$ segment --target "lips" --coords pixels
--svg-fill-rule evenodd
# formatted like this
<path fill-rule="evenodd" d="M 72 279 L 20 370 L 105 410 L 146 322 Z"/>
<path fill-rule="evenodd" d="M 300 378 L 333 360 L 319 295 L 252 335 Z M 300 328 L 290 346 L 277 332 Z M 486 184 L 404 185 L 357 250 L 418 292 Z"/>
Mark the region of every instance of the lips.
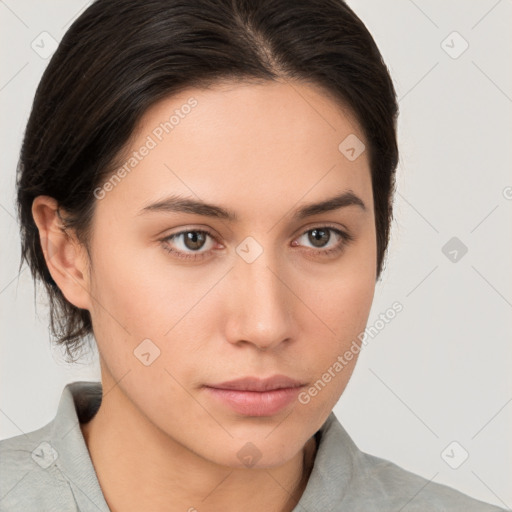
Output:
<path fill-rule="evenodd" d="M 241 415 L 258 417 L 275 415 L 295 402 L 300 389 L 306 384 L 283 375 L 277 375 L 264 379 L 253 377 L 248 377 L 205 386 L 206 390 L 210 397 L 223 407 L 227 407 L 231 410 Z"/>
<path fill-rule="evenodd" d="M 294 388 L 303 386 L 305 384 L 301 382 L 283 375 L 277 375 L 263 379 L 255 377 L 246 377 L 216 384 L 208 385 L 206 386 L 217 389 L 221 389 L 245 391 L 258 391 L 260 392 L 286 388 Z"/>

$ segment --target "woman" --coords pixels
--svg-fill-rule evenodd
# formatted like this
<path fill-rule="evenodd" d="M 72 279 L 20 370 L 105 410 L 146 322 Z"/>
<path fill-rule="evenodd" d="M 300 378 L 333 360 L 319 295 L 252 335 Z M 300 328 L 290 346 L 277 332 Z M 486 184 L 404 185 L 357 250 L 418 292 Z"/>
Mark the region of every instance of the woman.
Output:
<path fill-rule="evenodd" d="M 190 511 L 409 510 L 489 511 L 498 509 L 360 451 L 331 412 L 352 375 L 388 244 L 398 151 L 396 143 L 397 104 L 392 81 L 373 39 L 357 16 L 340 0 L 251 1 L 245 0 L 96 0 L 69 29 L 46 70 L 36 94 L 21 153 L 18 181 L 18 201 L 23 255 L 35 277 L 44 281 L 51 301 L 51 329 L 72 358 L 82 347 L 86 336 L 93 335 L 100 353 L 101 383 L 74 382 L 65 387 L 55 419 L 40 430 L 0 442 L 4 471 L 2 510 L 186 510 Z"/>

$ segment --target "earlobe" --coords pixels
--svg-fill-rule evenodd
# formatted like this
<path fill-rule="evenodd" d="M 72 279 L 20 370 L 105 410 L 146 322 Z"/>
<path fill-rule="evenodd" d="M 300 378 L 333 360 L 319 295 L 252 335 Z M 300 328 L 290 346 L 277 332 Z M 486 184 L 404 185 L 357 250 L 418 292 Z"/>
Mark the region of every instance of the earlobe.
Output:
<path fill-rule="evenodd" d="M 67 300 L 78 308 L 85 309 L 90 309 L 91 303 L 89 289 L 89 282 L 87 268 L 87 254 L 85 248 L 78 241 L 74 233 L 65 228 L 59 215 L 58 202 L 50 196 L 37 196 L 32 203 L 32 214 L 36 225 L 38 229 L 41 246 L 48 269 L 53 279 Z"/>

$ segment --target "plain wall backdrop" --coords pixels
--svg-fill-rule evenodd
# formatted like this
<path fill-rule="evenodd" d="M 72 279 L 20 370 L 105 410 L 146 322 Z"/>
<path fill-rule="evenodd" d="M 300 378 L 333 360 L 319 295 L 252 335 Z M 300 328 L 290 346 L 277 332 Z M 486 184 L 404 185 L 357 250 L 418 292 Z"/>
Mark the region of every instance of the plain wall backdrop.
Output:
<path fill-rule="evenodd" d="M 349 385 L 333 411 L 362 450 L 387 459 L 415 473 L 501 507 L 512 508 L 512 342 L 512 47 L 510 36 L 512 5 L 511 0 L 351 0 L 347 1 L 373 34 L 395 83 L 400 104 L 399 131 L 400 158 L 391 245 L 385 270 L 377 287 L 369 323 L 377 334 L 368 337 Z M 72 366 L 65 363 L 61 352 L 50 345 L 44 294 L 36 293 L 27 266 L 19 273 L 20 244 L 15 211 L 15 168 L 35 89 L 57 41 L 88 4 L 80 0 L 0 1 L 0 49 L 1 55 L 0 96 L 2 157 L 0 179 L 0 318 L 1 322 L 0 411 L 0 439 L 39 429 L 54 417 L 64 384 L 78 380 L 101 380 L 96 352 Z M 379 318 L 398 300 L 404 309 L 385 325 Z"/>

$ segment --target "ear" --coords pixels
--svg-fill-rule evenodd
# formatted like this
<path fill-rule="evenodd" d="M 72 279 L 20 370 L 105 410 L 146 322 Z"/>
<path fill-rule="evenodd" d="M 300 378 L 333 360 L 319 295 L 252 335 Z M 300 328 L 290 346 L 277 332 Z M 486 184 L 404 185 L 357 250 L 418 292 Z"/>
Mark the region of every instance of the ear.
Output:
<path fill-rule="evenodd" d="M 59 217 L 58 208 L 58 203 L 53 197 L 41 195 L 35 198 L 32 204 L 32 214 L 38 229 L 42 249 L 48 269 L 53 279 L 67 300 L 78 308 L 90 310 L 91 304 L 90 287 L 88 267 L 88 256 L 84 246 L 79 243 L 74 233 L 70 230 L 65 229 Z"/>

